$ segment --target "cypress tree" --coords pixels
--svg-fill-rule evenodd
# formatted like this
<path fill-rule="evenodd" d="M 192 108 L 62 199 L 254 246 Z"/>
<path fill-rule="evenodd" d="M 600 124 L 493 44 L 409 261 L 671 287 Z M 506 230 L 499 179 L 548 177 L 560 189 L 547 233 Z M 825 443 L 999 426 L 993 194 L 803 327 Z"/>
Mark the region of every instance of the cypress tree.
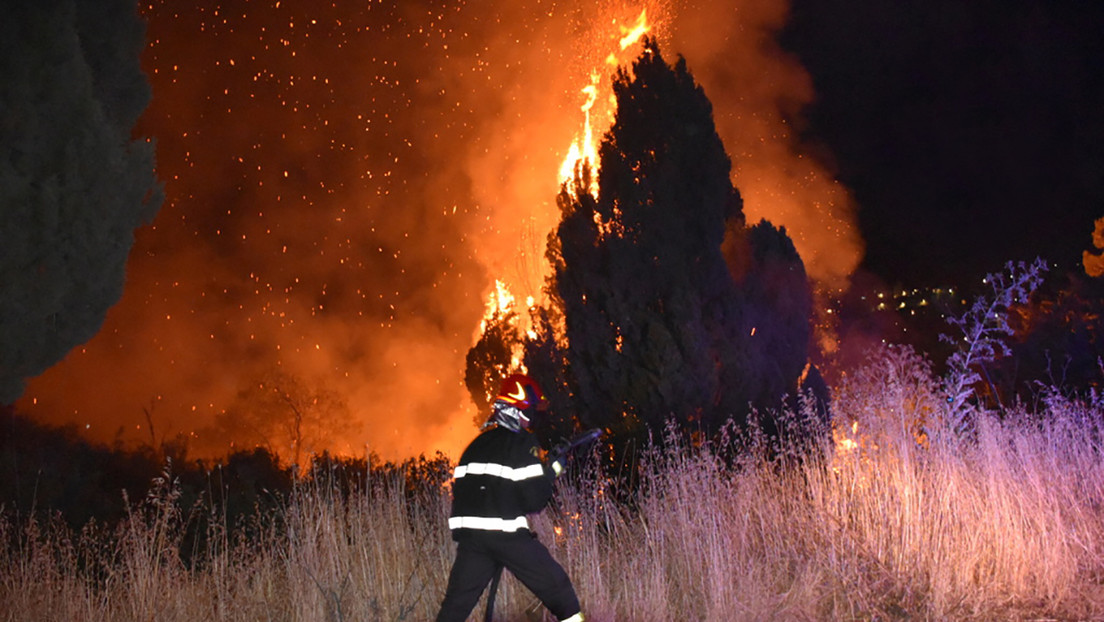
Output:
<path fill-rule="evenodd" d="M 672 66 L 665 62 L 653 39 L 629 71 L 619 70 L 612 85 L 618 106 L 615 121 L 602 140 L 596 197 L 585 191 L 595 171 L 581 165 L 574 184 L 565 184 L 557 198 L 562 220 L 549 239 L 547 256 L 554 269 L 548 290 L 552 304 L 539 337 L 525 342 L 528 369 L 583 426 L 601 426 L 620 436 L 640 436 L 673 421 L 688 430 L 710 433 L 730 418 L 744 424 L 753 409 L 776 412 L 786 394 L 793 395 L 807 366 L 812 298 L 803 264 L 786 232 L 765 221 L 747 229 L 740 194 L 731 181 L 731 162 L 714 127 L 711 104 L 681 58 Z M 560 319 L 562 338 L 554 336 L 548 317 Z"/>

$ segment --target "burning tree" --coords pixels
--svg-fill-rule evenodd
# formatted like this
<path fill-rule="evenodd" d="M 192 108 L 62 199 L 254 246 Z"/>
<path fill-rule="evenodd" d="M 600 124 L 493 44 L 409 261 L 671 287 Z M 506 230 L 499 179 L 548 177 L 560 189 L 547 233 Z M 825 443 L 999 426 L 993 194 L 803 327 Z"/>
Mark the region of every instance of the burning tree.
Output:
<path fill-rule="evenodd" d="M 785 232 L 764 221 L 749 229 L 745 225 L 740 194 L 730 181 L 731 162 L 714 127 L 711 104 L 681 58 L 673 67 L 665 62 L 654 40 L 648 40 L 630 72 L 620 69 L 614 79 L 617 115 L 599 148 L 600 168 L 596 193 L 575 190 L 592 188 L 592 169 L 583 163 L 558 197 L 562 220 L 550 239 L 547 255 L 555 270 L 548 287 L 553 309 L 543 311 L 535 335 L 525 338 L 526 365 L 548 390 L 554 405 L 576 414 L 582 423 L 633 435 L 674 420 L 688 428 L 710 431 L 732 418 L 744 423 L 754 408 L 777 409 L 784 395 L 794 395 L 807 362 L 812 298 L 802 262 Z"/>
<path fill-rule="evenodd" d="M 520 343 L 520 336 L 515 325 L 517 317 L 516 311 L 497 311 L 484 322 L 482 334 L 479 340 L 467 353 L 466 362 L 465 384 L 477 408 L 476 415 L 477 423 L 482 423 L 487 418 L 493 397 L 498 389 L 500 380 L 510 373 L 513 359 L 513 349 Z"/>

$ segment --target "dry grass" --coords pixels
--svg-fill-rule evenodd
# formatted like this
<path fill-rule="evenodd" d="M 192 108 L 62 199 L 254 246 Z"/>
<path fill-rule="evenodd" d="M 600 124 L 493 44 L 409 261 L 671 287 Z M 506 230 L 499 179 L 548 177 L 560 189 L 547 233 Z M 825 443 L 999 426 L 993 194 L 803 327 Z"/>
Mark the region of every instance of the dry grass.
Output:
<path fill-rule="evenodd" d="M 590 621 L 715 620 L 911 620 L 1104 619 L 1104 463 L 1101 459 L 1102 405 L 1053 400 L 1045 416 L 982 414 L 967 440 L 941 429 L 942 401 L 923 362 L 897 351 L 856 372 L 837 391 L 837 421 L 842 449 L 826 448 L 823 459 L 778 462 L 748 452 L 735 466 L 717 457 L 726 447 L 668 444 L 666 452 L 646 455 L 633 497 L 616 501 L 609 475 L 590 473 L 561 484 L 555 507 L 536 519 L 536 528 L 573 577 Z M 8 544 L 0 558 L 0 610 L 5 620 L 305 620 L 430 620 L 436 611 L 453 553 L 446 526 L 448 491 L 435 489 L 408 495 L 396 481 L 375 481 L 348 499 L 319 482 L 304 484 L 284 506 L 281 518 L 249 545 L 217 520 L 208 534 L 212 543 L 190 569 L 180 559 L 184 516 L 168 479 L 117 528 L 109 532 L 91 527 L 76 535 L 57 524 L 0 522 L 0 537 Z M 507 576 L 499 593 L 500 620 L 548 619 L 529 594 Z"/>

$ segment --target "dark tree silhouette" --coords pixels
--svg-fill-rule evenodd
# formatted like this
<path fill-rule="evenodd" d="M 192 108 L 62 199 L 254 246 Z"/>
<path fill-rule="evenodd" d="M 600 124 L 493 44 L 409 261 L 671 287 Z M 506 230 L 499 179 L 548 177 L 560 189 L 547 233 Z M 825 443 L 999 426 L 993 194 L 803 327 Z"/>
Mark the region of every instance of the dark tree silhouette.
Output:
<path fill-rule="evenodd" d="M 1055 391 L 1067 395 L 1083 395 L 1091 390 L 1099 393 L 1104 384 L 1104 277 L 1056 273 L 1046 280 L 1027 304 L 1015 306 L 1010 311 L 1010 322 L 1014 331 L 1009 341 L 1010 354 L 997 359 L 989 371 L 989 386 L 979 386 L 979 392 L 993 404 L 1013 404 L 1017 399 L 1026 404 L 1036 404 L 1040 392 Z"/>
<path fill-rule="evenodd" d="M 476 424 L 482 424 L 490 414 L 491 402 L 499 388 L 499 383 L 513 370 L 509 369 L 514 348 L 520 346 L 520 337 L 515 327 L 516 313 L 512 312 L 497 312 L 486 321 L 481 338 L 469 351 L 466 358 L 465 384 L 477 408 L 476 416 Z"/>
<path fill-rule="evenodd" d="M 564 322 L 556 307 L 535 309 L 531 314 L 533 336 L 528 337 L 525 342 L 523 363 L 531 375 L 538 380 L 548 402 L 546 415 L 538 419 L 535 429 L 539 437 L 552 443 L 571 436 L 580 431 L 579 422 L 575 416 L 575 405 L 570 392 L 566 365 L 566 352 L 558 336 L 560 332 L 555 328 Z"/>
<path fill-rule="evenodd" d="M 714 128 L 711 104 L 681 58 L 673 67 L 664 62 L 655 42 L 649 41 L 630 74 L 620 70 L 616 76 L 617 118 L 603 140 L 597 199 L 565 188 L 559 200 L 564 216 L 549 255 L 555 267 L 554 287 L 565 316 L 567 354 L 577 410 L 584 419 L 630 433 L 645 428 L 655 429 L 671 418 L 691 428 L 709 431 L 731 417 L 743 422 L 752 407 L 777 408 L 785 393 L 793 393 L 807 360 L 811 298 L 803 264 L 784 232 L 765 222 L 745 231 L 740 194 L 730 182 L 731 162 Z"/>
<path fill-rule="evenodd" d="M 0 179 L 0 353 L 0 403 L 11 403 L 22 395 L 24 379 L 40 374 L 98 331 L 106 313 L 122 294 L 125 265 L 136 227 L 152 220 L 162 201 L 161 188 L 154 175 L 154 143 L 131 137 L 132 128 L 150 99 L 150 90 L 138 62 L 144 43 L 144 27 L 131 0 L 70 0 L 66 1 L 10 3 L 0 21 Z"/>
<path fill-rule="evenodd" d="M 263 448 L 275 455 L 282 455 L 290 464 L 303 468 L 309 463 L 312 455 L 321 453 L 322 449 L 356 432 L 358 427 L 347 404 L 341 396 L 318 383 L 311 384 L 304 379 L 275 369 L 259 380 L 241 389 L 229 410 L 217 416 L 214 427 L 204 432 L 220 438 L 232 439 L 236 447 L 244 449 Z"/>
<path fill-rule="evenodd" d="M 672 419 L 708 427 L 721 393 L 716 346 L 735 307 L 722 308 L 735 292 L 720 250 L 727 222 L 741 229 L 741 199 L 729 180 L 730 162 L 713 125 L 711 105 L 681 59 L 673 69 L 665 63 L 653 40 L 628 74 L 621 69 L 613 82 L 618 105 L 616 120 L 599 148 L 601 168 L 597 199 L 565 189 L 558 200 L 564 216 L 549 255 L 555 267 L 555 287 L 564 310 L 569 361 L 579 416 L 596 424 L 631 432 Z"/>
<path fill-rule="evenodd" d="M 629 73 L 620 70 L 614 80 L 617 118 L 601 144 L 598 198 L 565 188 L 559 199 L 563 219 L 548 253 L 555 268 L 554 289 L 565 318 L 569 378 L 576 409 L 584 421 L 630 433 L 660 426 L 671 418 L 692 429 L 712 430 L 731 417 L 743 421 L 752 407 L 777 408 L 783 395 L 794 392 L 808 358 L 811 294 L 802 263 L 786 233 L 765 222 L 745 230 L 741 197 L 730 181 L 731 163 L 715 130 L 710 102 L 681 59 L 669 67 L 652 40 Z"/>
<path fill-rule="evenodd" d="M 793 389 L 792 380 L 800 376 L 808 363 L 808 346 L 811 334 L 812 295 L 802 261 L 784 228 L 779 229 L 764 220 L 747 230 L 746 255 L 738 251 L 729 261 L 739 290 L 743 311 L 738 331 L 747 337 L 747 355 L 730 361 L 728 386 L 744 385 L 737 395 L 749 395 L 753 403 L 766 404 Z"/>

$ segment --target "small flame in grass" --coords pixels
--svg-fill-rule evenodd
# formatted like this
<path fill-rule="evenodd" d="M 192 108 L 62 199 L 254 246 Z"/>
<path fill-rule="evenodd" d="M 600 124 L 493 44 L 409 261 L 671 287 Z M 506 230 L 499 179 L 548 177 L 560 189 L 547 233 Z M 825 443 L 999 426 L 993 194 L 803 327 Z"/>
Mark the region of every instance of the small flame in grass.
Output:
<path fill-rule="evenodd" d="M 838 428 L 833 428 L 833 434 L 836 445 L 837 455 L 843 455 L 851 452 L 860 447 L 860 443 L 853 439 L 858 436 L 858 421 L 853 421 L 850 427 L 850 435 Z"/>

